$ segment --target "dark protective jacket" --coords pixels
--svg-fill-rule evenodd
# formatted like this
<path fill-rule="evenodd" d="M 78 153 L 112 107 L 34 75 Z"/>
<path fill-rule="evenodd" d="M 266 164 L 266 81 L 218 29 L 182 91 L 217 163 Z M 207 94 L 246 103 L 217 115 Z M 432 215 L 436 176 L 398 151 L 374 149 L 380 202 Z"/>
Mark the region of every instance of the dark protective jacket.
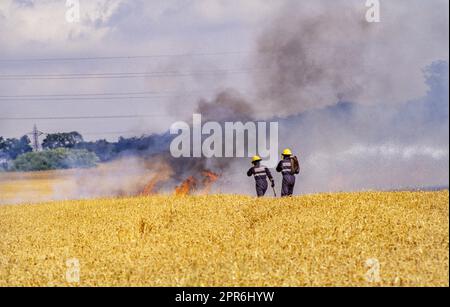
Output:
<path fill-rule="evenodd" d="M 292 172 L 293 166 L 293 162 L 291 158 L 292 157 L 285 157 L 284 159 L 280 161 L 276 169 L 278 173 L 279 172 L 280 172 L 284 175 L 297 175 L 298 173 L 299 172 L 295 173 Z"/>
<path fill-rule="evenodd" d="M 267 191 L 268 187 L 267 177 L 272 183 L 273 184 L 274 182 L 273 177 L 270 171 L 267 167 L 263 166 L 258 163 L 253 167 L 248 170 L 247 175 L 249 177 L 254 176 L 256 184 L 256 188 L 257 196 L 260 197 L 264 196 Z"/>
<path fill-rule="evenodd" d="M 280 161 L 276 169 L 278 173 L 279 172 L 282 173 L 283 177 L 282 186 L 281 196 L 284 197 L 293 195 L 296 181 L 295 175 L 297 175 L 292 172 L 292 161 L 290 157 L 285 157 L 284 159 Z"/>

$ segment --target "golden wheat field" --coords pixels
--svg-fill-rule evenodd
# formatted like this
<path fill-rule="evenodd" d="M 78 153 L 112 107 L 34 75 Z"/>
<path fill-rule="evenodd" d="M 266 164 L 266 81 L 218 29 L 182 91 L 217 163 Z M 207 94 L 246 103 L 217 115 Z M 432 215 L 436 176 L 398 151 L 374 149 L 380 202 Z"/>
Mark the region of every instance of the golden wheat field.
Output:
<path fill-rule="evenodd" d="M 241 196 L 202 196 L 182 197 L 162 196 L 53 202 L 31 205 L 0 205 L 0 286 L 449 286 L 449 192 L 438 192 L 421 192 L 330 194 L 303 196 L 287 199 L 258 199 Z M 75 260 L 79 282 L 68 279 L 74 264 Z"/>

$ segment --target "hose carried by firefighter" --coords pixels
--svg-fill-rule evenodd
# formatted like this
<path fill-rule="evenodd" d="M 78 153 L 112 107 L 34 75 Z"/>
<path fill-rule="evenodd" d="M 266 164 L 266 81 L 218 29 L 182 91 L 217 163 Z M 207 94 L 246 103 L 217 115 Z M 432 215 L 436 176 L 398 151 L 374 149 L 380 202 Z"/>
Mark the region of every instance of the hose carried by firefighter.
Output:
<path fill-rule="evenodd" d="M 275 187 L 276 186 L 272 185 L 273 193 L 274 193 L 274 197 L 277 197 L 277 193 L 276 192 Z"/>

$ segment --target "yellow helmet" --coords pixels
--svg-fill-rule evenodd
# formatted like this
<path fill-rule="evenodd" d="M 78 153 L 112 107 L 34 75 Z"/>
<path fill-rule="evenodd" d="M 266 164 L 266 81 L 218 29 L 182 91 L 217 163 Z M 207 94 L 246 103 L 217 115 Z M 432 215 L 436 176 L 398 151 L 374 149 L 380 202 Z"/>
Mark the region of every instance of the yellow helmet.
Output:
<path fill-rule="evenodd" d="M 282 154 L 284 156 L 292 156 L 293 154 L 291 150 L 289 149 L 285 149 Z"/>
<path fill-rule="evenodd" d="M 260 156 L 254 156 L 252 159 L 252 163 L 258 162 L 263 160 L 262 159 Z"/>

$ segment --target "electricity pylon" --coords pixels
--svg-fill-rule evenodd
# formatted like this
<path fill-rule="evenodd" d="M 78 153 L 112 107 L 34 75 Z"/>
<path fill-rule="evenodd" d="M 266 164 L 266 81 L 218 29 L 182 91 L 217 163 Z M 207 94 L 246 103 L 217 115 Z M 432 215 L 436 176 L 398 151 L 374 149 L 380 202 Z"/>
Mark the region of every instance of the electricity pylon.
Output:
<path fill-rule="evenodd" d="M 36 124 L 35 124 L 31 133 L 27 133 L 32 136 L 32 145 L 33 151 L 37 152 L 40 151 L 41 147 L 40 145 L 39 138 L 42 135 L 44 135 L 44 133 L 38 130 Z"/>

